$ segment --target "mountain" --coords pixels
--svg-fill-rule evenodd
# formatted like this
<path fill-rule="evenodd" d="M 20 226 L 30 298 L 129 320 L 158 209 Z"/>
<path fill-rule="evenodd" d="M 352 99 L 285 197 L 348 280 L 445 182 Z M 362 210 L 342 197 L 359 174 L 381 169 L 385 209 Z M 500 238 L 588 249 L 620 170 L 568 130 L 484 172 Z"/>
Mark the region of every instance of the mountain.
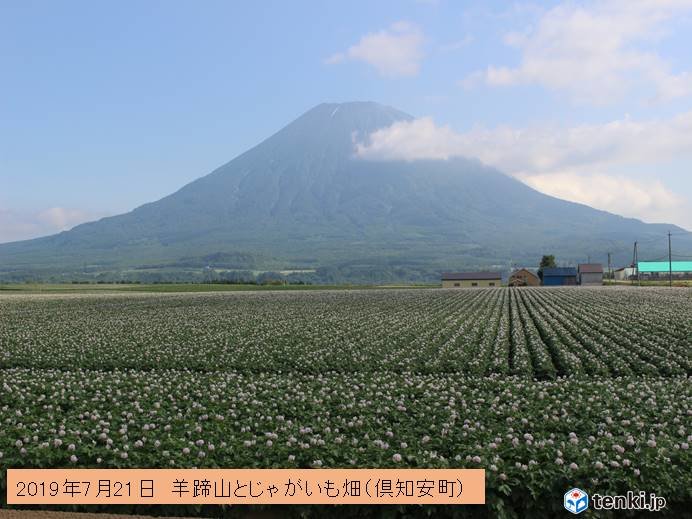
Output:
<path fill-rule="evenodd" d="M 85 224 L 53 236 L 0 245 L 0 277 L 71 275 L 84 271 L 123 277 L 123 272 L 185 271 L 210 265 L 217 268 L 258 270 L 317 269 L 319 276 L 348 279 L 429 279 L 446 269 L 515 263 L 535 265 L 543 253 L 553 253 L 562 261 L 604 261 L 611 251 L 619 264 L 630 259 L 633 241 L 652 243 L 648 250 L 640 249 L 640 258 L 660 256 L 667 250 L 666 231 L 685 232 L 676 226 L 644 223 L 545 195 L 512 178 L 471 158 L 442 161 L 365 161 L 354 156 L 354 142 L 381 128 L 413 117 L 395 109 L 374 103 L 320 104 L 263 142 L 205 176 L 158 201 L 143 205 L 128 213 Z M 692 239 L 687 235 L 677 241 L 692 251 Z"/>

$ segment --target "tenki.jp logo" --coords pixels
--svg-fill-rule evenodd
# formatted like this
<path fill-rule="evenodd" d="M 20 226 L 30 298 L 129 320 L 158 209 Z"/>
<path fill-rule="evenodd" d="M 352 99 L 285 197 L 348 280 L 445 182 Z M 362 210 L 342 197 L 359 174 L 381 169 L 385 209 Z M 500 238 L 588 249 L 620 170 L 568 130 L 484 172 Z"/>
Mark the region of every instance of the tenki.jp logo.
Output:
<path fill-rule="evenodd" d="M 592 494 L 591 499 L 592 508 L 595 510 L 636 510 L 659 511 L 665 508 L 667 503 L 665 498 L 652 493 L 648 493 L 644 491 L 629 491 L 624 495 L 608 495 Z M 578 488 L 573 488 L 564 494 L 564 500 L 563 504 L 566 510 L 574 514 L 579 514 L 589 508 L 590 502 L 589 495 L 584 491 Z"/>
<path fill-rule="evenodd" d="M 588 509 L 589 501 L 588 494 L 579 488 L 574 488 L 565 493 L 564 498 L 564 508 L 574 514 L 578 514 Z"/>

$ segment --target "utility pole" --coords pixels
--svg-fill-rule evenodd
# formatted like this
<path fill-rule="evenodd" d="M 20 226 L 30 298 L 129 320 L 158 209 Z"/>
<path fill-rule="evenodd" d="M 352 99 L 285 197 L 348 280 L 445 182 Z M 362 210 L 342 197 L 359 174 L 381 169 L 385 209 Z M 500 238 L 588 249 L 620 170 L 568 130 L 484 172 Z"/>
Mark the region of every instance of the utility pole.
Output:
<path fill-rule="evenodd" d="M 669 230 L 668 235 L 668 241 L 669 263 L 669 287 L 673 288 L 672 287 L 672 257 L 671 238 L 671 234 Z"/>
<path fill-rule="evenodd" d="M 612 271 L 611 254 L 612 253 L 608 252 L 608 277 L 611 281 L 613 278 Z"/>
<path fill-rule="evenodd" d="M 640 285 L 641 287 L 640 271 L 639 273 L 638 262 L 638 243 L 636 240 L 634 243 L 633 266 L 636 270 L 636 274 L 639 287 Z"/>

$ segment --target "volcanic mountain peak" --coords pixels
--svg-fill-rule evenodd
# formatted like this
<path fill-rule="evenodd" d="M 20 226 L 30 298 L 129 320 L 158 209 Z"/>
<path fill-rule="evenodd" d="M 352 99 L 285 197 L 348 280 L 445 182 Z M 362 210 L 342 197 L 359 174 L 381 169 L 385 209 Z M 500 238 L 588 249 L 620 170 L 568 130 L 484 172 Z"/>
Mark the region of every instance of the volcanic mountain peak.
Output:
<path fill-rule="evenodd" d="M 544 195 L 506 175 L 475 160 L 460 159 L 433 161 L 369 161 L 355 158 L 355 142 L 365 140 L 370 133 L 400 121 L 411 121 L 412 116 L 390 107 L 370 102 L 319 104 L 264 141 L 224 165 L 161 200 L 144 205 L 124 215 L 106 218 L 45 238 L 0 245 L 0 268 L 6 272 L 65 271 L 80 269 L 85 262 L 110 272 L 153 265 L 168 267 L 206 265 L 210 258 L 224 258 L 223 268 L 271 269 L 328 267 L 343 272 L 364 269 L 372 281 L 386 278 L 377 272 L 397 272 L 395 279 L 435 278 L 436 272 L 467 266 L 509 264 L 510 260 L 529 264 L 548 251 L 567 261 L 582 261 L 589 255 L 599 260 L 612 251 L 616 262 L 627 260 L 632 241 L 662 238 L 667 226 L 647 224 Z M 691 239 L 679 245 L 692 250 Z"/>

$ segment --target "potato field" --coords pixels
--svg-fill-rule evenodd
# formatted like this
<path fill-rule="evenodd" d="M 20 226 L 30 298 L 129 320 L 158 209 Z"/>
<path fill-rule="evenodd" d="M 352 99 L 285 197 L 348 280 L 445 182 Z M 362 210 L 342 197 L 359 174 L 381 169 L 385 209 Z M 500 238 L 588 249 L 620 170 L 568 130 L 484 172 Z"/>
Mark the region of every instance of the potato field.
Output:
<path fill-rule="evenodd" d="M 162 294 L 0 295 L 0 467 L 451 467 L 486 468 L 486 508 L 402 510 L 407 513 L 517 517 L 563 516 L 562 495 L 573 486 L 607 495 L 643 490 L 666 497 L 669 513 L 679 517 L 692 498 L 692 384 L 692 292 L 681 288 L 600 288 L 359 290 Z M 0 481 L 3 503 L 6 482 Z"/>

